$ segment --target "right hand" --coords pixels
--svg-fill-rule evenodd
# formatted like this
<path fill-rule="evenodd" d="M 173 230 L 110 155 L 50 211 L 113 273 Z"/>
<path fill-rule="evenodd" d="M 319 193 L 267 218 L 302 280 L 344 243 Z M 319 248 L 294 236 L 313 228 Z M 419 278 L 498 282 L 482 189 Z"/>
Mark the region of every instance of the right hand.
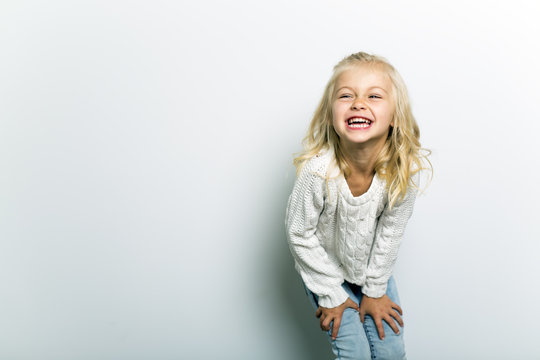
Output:
<path fill-rule="evenodd" d="M 385 336 L 383 325 L 383 319 L 391 327 L 396 334 L 401 333 L 395 323 L 396 321 L 402 328 L 404 325 L 401 317 L 403 314 L 401 307 L 395 303 L 386 295 L 386 294 L 379 298 L 372 298 L 366 295 L 363 296 L 360 306 L 360 318 L 362 323 L 364 323 L 366 314 L 368 314 L 372 317 L 375 324 L 381 340 L 384 340 Z"/>
<path fill-rule="evenodd" d="M 331 336 L 332 340 L 336 340 L 343 313 L 346 308 L 352 308 L 359 311 L 359 306 L 349 297 L 344 303 L 336 307 L 332 308 L 327 308 L 319 306 L 315 314 L 317 318 L 320 318 L 320 325 L 321 329 L 325 331 L 329 331 L 331 322 L 333 321 L 332 331 Z"/>

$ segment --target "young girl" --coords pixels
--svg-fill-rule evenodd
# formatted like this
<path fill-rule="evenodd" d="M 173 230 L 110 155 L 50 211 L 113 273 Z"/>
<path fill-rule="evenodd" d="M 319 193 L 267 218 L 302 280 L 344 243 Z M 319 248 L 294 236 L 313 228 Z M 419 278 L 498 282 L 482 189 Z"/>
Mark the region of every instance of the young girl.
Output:
<path fill-rule="evenodd" d="M 418 127 L 411 111 L 405 84 L 396 70 L 382 57 L 360 52 L 349 56 L 336 65 L 312 120 L 304 142 L 305 150 L 294 160 L 298 175 L 288 202 L 286 218 L 287 237 L 297 270 L 300 274 L 320 322 L 320 328 L 328 332 L 333 350 L 338 359 L 405 359 L 402 312 L 395 282 L 391 275 L 406 224 L 412 213 L 417 191 L 419 171 L 431 165 L 421 151 Z"/>

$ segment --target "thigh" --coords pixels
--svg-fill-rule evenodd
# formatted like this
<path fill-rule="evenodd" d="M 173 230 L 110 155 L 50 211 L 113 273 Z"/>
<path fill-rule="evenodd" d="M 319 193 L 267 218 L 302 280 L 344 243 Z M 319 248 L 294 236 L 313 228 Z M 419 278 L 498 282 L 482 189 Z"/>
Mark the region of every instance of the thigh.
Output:
<path fill-rule="evenodd" d="M 368 360 L 372 358 L 370 350 L 370 346 L 363 326 L 360 320 L 358 311 L 347 307 L 344 312 L 342 317 L 340 326 L 336 340 L 332 340 L 331 336 L 333 323 L 331 323 L 331 327 L 327 334 L 328 339 L 331 344 L 333 352 L 339 360 Z M 306 291 L 314 309 L 318 308 L 317 296 L 310 291 L 305 287 Z M 351 289 L 347 282 L 342 285 L 354 302 L 358 303 L 358 299 Z"/>
<path fill-rule="evenodd" d="M 363 326 L 368 340 L 373 358 L 377 359 L 400 360 L 405 360 L 406 358 L 403 337 L 403 328 L 395 321 L 396 324 L 400 332 L 399 334 L 395 334 L 392 328 L 383 319 L 383 325 L 385 336 L 384 340 L 380 339 L 377 329 L 372 317 L 366 314 Z M 390 277 L 387 288 L 386 295 L 395 303 L 401 306 L 394 278 Z M 361 293 L 357 296 L 362 297 Z"/>

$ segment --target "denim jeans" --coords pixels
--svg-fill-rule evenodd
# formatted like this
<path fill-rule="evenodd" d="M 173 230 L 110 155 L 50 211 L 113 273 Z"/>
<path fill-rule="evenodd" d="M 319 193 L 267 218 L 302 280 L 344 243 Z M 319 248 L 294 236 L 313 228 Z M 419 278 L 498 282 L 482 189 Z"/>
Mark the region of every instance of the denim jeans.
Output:
<path fill-rule="evenodd" d="M 382 340 L 379 337 L 376 326 L 371 316 L 366 314 L 364 324 L 360 320 L 359 312 L 351 308 L 346 308 L 343 314 L 341 323 L 336 340 L 331 340 L 331 336 L 333 321 L 328 332 L 328 338 L 332 346 L 332 349 L 338 360 L 358 360 L 371 359 L 406 360 L 403 338 L 403 328 L 395 321 L 396 325 L 400 331 L 400 334 L 395 334 L 391 327 L 383 319 L 383 326 L 386 339 Z M 345 281 L 342 286 L 349 295 L 352 300 L 358 304 L 361 302 L 363 295 L 361 291 L 361 287 Z M 393 302 L 400 305 L 399 298 L 394 278 L 390 277 L 388 284 L 386 293 Z M 304 286 L 307 294 L 314 308 L 318 309 L 318 297 Z"/>

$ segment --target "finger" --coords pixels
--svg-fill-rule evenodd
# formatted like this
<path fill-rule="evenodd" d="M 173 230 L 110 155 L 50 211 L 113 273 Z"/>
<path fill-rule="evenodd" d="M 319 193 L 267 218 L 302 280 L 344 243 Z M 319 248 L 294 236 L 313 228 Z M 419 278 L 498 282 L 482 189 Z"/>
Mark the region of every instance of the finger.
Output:
<path fill-rule="evenodd" d="M 320 324 L 322 324 L 321 328 L 326 331 L 330 330 L 330 324 L 332 320 L 333 319 L 329 316 L 324 319 L 324 321 Z"/>
<path fill-rule="evenodd" d="M 347 304 L 348 306 L 348 307 L 352 308 L 358 311 L 359 311 L 359 305 L 355 302 L 349 298 L 350 302 L 349 300 Z"/>
<path fill-rule="evenodd" d="M 315 315 L 318 319 L 320 317 L 322 313 L 322 309 L 319 307 L 316 311 Z"/>
<path fill-rule="evenodd" d="M 320 326 L 321 330 L 324 330 L 324 322 L 326 318 L 326 315 L 323 313 L 320 317 Z"/>
<path fill-rule="evenodd" d="M 363 310 L 359 310 L 360 318 L 361 322 L 364 323 L 365 319 L 365 312 Z"/>
<path fill-rule="evenodd" d="M 384 319 L 392 329 L 393 330 L 395 334 L 399 334 L 399 330 L 395 322 L 391 316 L 388 316 L 384 318 Z"/>
<path fill-rule="evenodd" d="M 342 319 L 336 318 L 333 323 L 332 328 L 332 332 L 331 336 L 334 341 L 337 337 L 340 325 L 341 320 Z"/>
<path fill-rule="evenodd" d="M 381 340 L 384 340 L 385 336 L 384 330 L 381 317 L 373 320 L 375 320 L 375 322 L 376 326 L 379 336 Z"/>
<path fill-rule="evenodd" d="M 401 308 L 398 304 L 392 303 L 392 308 L 393 308 L 398 311 L 401 316 L 403 315 L 402 309 Z"/>
<path fill-rule="evenodd" d="M 325 324 L 324 326 L 324 321 L 326 317 L 325 318 L 324 313 L 320 318 L 320 326 L 321 330 L 325 330 L 324 328 Z"/>
<path fill-rule="evenodd" d="M 405 326 L 404 325 L 403 321 L 402 319 L 396 311 L 395 311 L 390 314 L 397 322 L 398 322 L 401 327 Z"/>

